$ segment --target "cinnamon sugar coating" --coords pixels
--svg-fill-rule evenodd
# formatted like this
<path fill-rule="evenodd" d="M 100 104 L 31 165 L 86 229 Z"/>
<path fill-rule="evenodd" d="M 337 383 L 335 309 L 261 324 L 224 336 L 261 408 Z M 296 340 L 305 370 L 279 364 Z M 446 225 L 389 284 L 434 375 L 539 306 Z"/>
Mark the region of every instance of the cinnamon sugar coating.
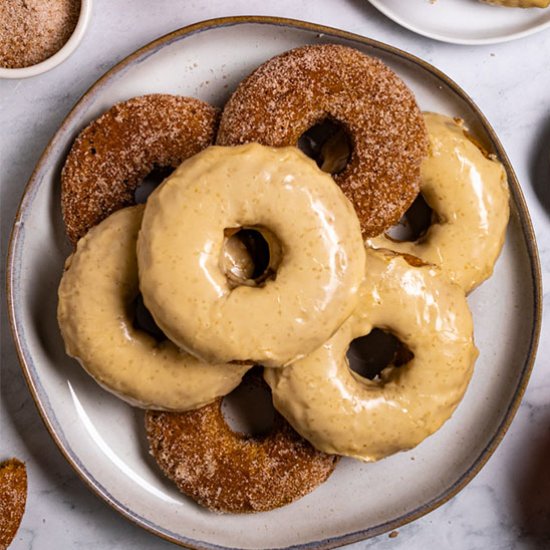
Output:
<path fill-rule="evenodd" d="M 419 192 L 421 161 L 427 153 L 427 134 L 423 118 L 412 93 L 396 74 L 380 61 L 351 48 L 333 44 L 300 47 L 273 58 L 259 67 L 240 84 L 224 108 L 217 137 L 217 145 L 233 145 L 256 141 L 264 145 L 277 146 L 296 145 L 301 135 L 314 125 L 326 119 L 331 119 L 342 125 L 349 138 L 352 150 L 349 161 L 343 171 L 333 177 L 354 205 L 360 220 L 364 237 L 377 235 L 398 221 Z"/>
<path fill-rule="evenodd" d="M 177 167 L 183 160 L 194 155 L 212 143 L 217 126 L 218 110 L 202 101 L 192 98 L 160 94 L 153 94 L 130 99 L 115 105 L 82 131 L 76 139 L 70 151 L 63 169 L 61 178 L 62 188 L 61 197 L 63 216 L 68 237 L 74 245 L 87 231 L 116 210 L 135 203 L 134 194 L 135 190 L 143 180 L 155 167 Z"/>
<path fill-rule="evenodd" d="M 0 0 L 0 67 L 11 68 L 18 68 L 27 67 L 42 62 L 57 53 L 66 43 L 76 28 L 81 8 L 81 0 Z"/>
<path fill-rule="evenodd" d="M 14 458 L 0 463 L 0 548 L 4 549 L 8 547 L 14 538 L 18 529 L 25 509 L 27 494 L 27 477 L 25 464 Z"/>
<path fill-rule="evenodd" d="M 222 398 L 200 409 L 182 413 L 147 411 L 145 422 L 151 453 L 164 473 L 176 484 L 179 489 L 205 507 L 213 511 L 233 513 L 246 513 L 266 511 L 288 504 L 310 492 L 329 477 L 335 467 L 338 457 L 317 451 L 304 439 L 300 437 L 280 415 L 276 414 L 273 431 L 260 439 L 233 432 L 224 420 L 221 408 Z"/>

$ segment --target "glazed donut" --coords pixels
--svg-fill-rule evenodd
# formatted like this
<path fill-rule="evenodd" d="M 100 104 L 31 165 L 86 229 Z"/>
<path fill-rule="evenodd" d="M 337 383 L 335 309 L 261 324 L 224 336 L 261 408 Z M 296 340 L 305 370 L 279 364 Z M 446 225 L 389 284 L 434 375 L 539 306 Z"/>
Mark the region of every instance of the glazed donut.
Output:
<path fill-rule="evenodd" d="M 62 171 L 61 180 L 62 188 L 61 193 L 62 211 L 68 237 L 74 245 L 85 233 L 115 210 L 135 203 L 134 192 L 143 179 L 156 167 L 176 167 L 184 160 L 211 144 L 216 131 L 218 112 L 215 108 L 197 99 L 159 94 L 154 94 L 133 98 L 115 105 L 82 131 L 76 139 L 70 151 Z"/>
<path fill-rule="evenodd" d="M 477 352 L 473 339 L 472 319 L 463 291 L 432 266 L 415 267 L 419 260 L 404 257 L 385 251 L 369 250 L 367 254 L 366 275 L 361 289 L 358 309 L 330 340 L 312 354 L 285 369 L 266 369 L 264 376 L 272 390 L 274 406 L 300 434 L 321 451 L 354 457 L 364 461 L 374 461 L 396 452 L 412 448 L 440 427 L 451 415 L 463 396 L 471 376 Z M 346 353 L 352 341 L 371 332 L 376 327 L 396 335 L 414 356 L 403 365 L 388 367 L 382 371 L 379 381 L 363 378 L 349 369 Z"/>
<path fill-rule="evenodd" d="M 456 283 L 469 292 L 490 276 L 503 245 L 509 216 L 509 194 L 505 169 L 497 160 L 486 157 L 469 137 L 463 124 L 443 115 L 426 112 L 425 117 L 431 145 L 429 155 L 422 164 L 421 177 L 421 193 L 435 214 L 436 220 L 418 240 L 413 242 L 398 242 L 384 235 L 368 240 L 366 244 L 378 248 L 385 248 L 418 257 L 425 262 L 437 265 Z"/>
<path fill-rule="evenodd" d="M 263 437 L 251 437 L 232 431 L 225 421 L 221 409 L 222 398 L 202 408 L 184 413 L 147 412 L 145 423 L 151 453 L 166 476 L 172 480 L 180 490 L 208 509 L 220 512 L 243 513 L 266 511 L 288 504 L 306 495 L 327 479 L 336 465 L 337 457 L 318 452 L 305 440 L 296 433 L 280 415 L 275 416 L 273 429 Z"/>
<path fill-rule="evenodd" d="M 59 288 L 58 319 L 67 354 L 77 359 L 88 373 L 102 386 L 130 404 L 142 407 L 173 410 L 186 410 L 204 405 L 229 392 L 239 384 L 249 365 L 206 365 L 182 351 L 168 340 L 158 342 L 154 337 L 142 330 L 135 328 L 132 307 L 139 291 L 136 252 L 136 241 L 142 218 L 143 204 L 117 211 L 87 233 L 78 243 L 76 251 L 68 260 Z"/>
<path fill-rule="evenodd" d="M 7 549 L 13 540 L 20 525 L 25 510 L 27 494 L 27 476 L 25 464 L 15 458 L 13 458 L 0 463 L 0 549 Z"/>
<path fill-rule="evenodd" d="M 333 44 L 303 46 L 282 54 L 266 62 L 240 83 L 223 110 L 216 142 L 221 145 L 233 145 L 250 142 L 257 142 L 271 146 L 296 145 L 300 137 L 309 129 L 327 119 L 337 122 L 346 133 L 350 142 L 351 152 L 348 163 L 342 171 L 334 175 L 335 180 L 353 204 L 360 221 L 364 237 L 374 236 L 398 221 L 417 195 L 420 181 L 420 163 L 428 151 L 425 125 L 412 93 L 395 73 L 378 60 L 367 56 L 355 49 Z"/>
<path fill-rule="evenodd" d="M 314 162 L 294 147 L 273 149 L 255 143 L 236 147 L 210 147 L 182 164 L 148 199 L 137 247 L 141 291 L 147 308 L 166 335 L 179 346 L 207 363 L 246 361 L 274 367 L 284 366 L 312 351 L 329 338 L 352 312 L 357 302 L 357 292 L 364 272 L 364 250 L 359 224 L 351 205 L 329 176 L 318 169 Z M 258 282 L 247 280 L 236 286 L 223 265 L 225 242 L 239 228 L 255 229 L 265 237 L 269 247 L 269 275 Z"/>

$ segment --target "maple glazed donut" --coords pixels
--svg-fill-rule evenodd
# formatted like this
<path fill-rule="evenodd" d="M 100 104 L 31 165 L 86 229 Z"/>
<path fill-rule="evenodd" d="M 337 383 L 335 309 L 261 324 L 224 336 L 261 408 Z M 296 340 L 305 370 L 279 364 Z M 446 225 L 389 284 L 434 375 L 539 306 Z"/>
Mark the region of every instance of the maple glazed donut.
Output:
<path fill-rule="evenodd" d="M 285 369 L 266 369 L 264 376 L 272 390 L 274 406 L 296 430 L 319 450 L 354 457 L 364 461 L 374 461 L 396 452 L 412 448 L 440 427 L 451 415 L 462 398 L 470 379 L 477 353 L 473 340 L 473 322 L 463 291 L 432 266 L 424 265 L 416 267 L 408 262 L 418 265 L 418 260 L 386 251 L 368 250 L 366 274 L 361 290 L 358 308 L 330 340 L 312 354 Z M 346 354 L 352 340 L 369 334 L 374 327 L 394 333 L 413 355 L 403 366 L 391 365 L 382 371 L 379 380 L 369 380 L 354 373 L 349 367 Z"/>
<path fill-rule="evenodd" d="M 151 452 L 161 469 L 177 486 L 183 492 L 208 509 L 220 512 L 243 513 L 267 511 L 290 503 L 304 496 L 326 480 L 334 470 L 338 457 L 326 454 L 316 450 L 309 443 L 296 433 L 280 415 L 275 416 L 273 429 L 264 437 L 252 437 L 232 431 L 224 419 L 221 409 L 222 398 L 202 408 L 184 413 L 173 413 L 148 411 L 145 418 L 147 435 Z"/>
<path fill-rule="evenodd" d="M 77 359 L 86 371 L 102 386 L 130 404 L 142 407 L 176 410 L 186 410 L 204 405 L 229 392 L 238 385 L 250 365 L 206 365 L 179 349 L 170 340 L 158 341 L 150 334 L 134 326 L 133 304 L 139 292 L 136 252 L 136 241 L 142 218 L 143 204 L 117 211 L 87 233 L 78 243 L 75 253 L 68 259 L 59 289 L 58 319 L 67 354 Z"/>
<path fill-rule="evenodd" d="M 77 137 L 69 153 L 61 175 L 62 189 L 61 193 L 62 211 L 68 237 L 74 245 L 87 231 L 117 209 L 135 204 L 134 192 L 141 182 L 154 168 L 165 167 L 175 168 L 185 159 L 197 153 L 212 143 L 215 134 L 218 118 L 218 110 L 199 99 L 162 94 L 153 94 L 133 98 L 115 105 L 84 129 Z"/>
<path fill-rule="evenodd" d="M 427 151 L 427 137 L 423 118 L 412 93 L 398 76 L 380 61 L 351 48 L 333 44 L 302 46 L 273 58 L 259 67 L 238 86 L 223 110 L 216 142 L 221 145 L 233 145 L 250 142 L 258 142 L 273 147 L 296 145 L 303 134 L 317 124 L 329 120 L 341 126 L 348 138 L 350 150 L 347 165 L 345 156 L 343 169 L 334 175 L 334 179 L 354 205 L 361 224 L 364 237 L 374 236 L 398 221 L 417 195 L 420 181 L 420 164 Z"/>
<path fill-rule="evenodd" d="M 364 273 L 364 250 L 359 223 L 350 203 L 329 175 L 318 169 L 314 162 L 295 147 L 271 148 L 254 143 L 235 147 L 210 147 L 182 164 L 148 199 L 137 246 L 141 290 L 145 304 L 158 325 L 174 343 L 206 362 L 248 361 L 272 367 L 285 366 L 315 349 L 331 336 L 356 307 L 358 289 Z M 241 228 L 264 235 L 269 247 L 268 275 L 258 280 L 247 280 L 235 285 L 224 266 L 225 243 Z"/>
<path fill-rule="evenodd" d="M 425 118 L 430 138 L 430 154 L 423 162 L 421 172 L 421 194 L 435 214 L 436 220 L 420 238 L 414 242 L 396 241 L 385 235 L 368 240 L 368 244 L 377 248 L 385 248 L 418 257 L 425 262 L 437 265 L 468 293 L 490 276 L 503 245 L 509 216 L 509 194 L 506 173 L 503 167 L 497 160 L 487 157 L 469 137 L 463 123 L 441 114 L 426 113 Z"/>

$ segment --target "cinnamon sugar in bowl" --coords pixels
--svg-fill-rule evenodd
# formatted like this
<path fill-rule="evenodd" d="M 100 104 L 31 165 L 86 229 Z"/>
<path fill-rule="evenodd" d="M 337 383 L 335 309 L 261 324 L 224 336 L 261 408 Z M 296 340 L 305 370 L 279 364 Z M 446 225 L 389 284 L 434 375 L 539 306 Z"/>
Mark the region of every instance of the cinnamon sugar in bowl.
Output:
<path fill-rule="evenodd" d="M 75 50 L 83 37 L 90 18 L 92 0 L 0 0 L 0 78 L 24 78 L 40 74 L 53 68 L 68 58 Z"/>

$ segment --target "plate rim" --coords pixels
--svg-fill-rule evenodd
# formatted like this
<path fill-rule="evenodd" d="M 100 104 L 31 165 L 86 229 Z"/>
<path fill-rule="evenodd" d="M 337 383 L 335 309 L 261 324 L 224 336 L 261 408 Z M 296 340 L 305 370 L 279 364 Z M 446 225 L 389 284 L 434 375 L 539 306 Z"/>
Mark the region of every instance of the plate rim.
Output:
<path fill-rule="evenodd" d="M 368 0 L 370 4 L 378 10 L 385 16 L 397 24 L 416 34 L 439 41 L 453 44 L 473 46 L 481 46 L 508 42 L 520 39 L 542 31 L 550 27 L 550 20 L 523 31 L 520 31 L 498 37 L 493 37 L 473 39 L 461 38 L 454 38 L 444 34 L 436 33 L 427 31 L 410 23 L 398 15 L 392 10 L 383 4 L 382 0 Z"/>
<path fill-rule="evenodd" d="M 49 141 L 24 189 L 15 217 L 8 245 L 6 289 L 9 323 L 19 362 L 34 403 L 47 430 L 61 453 L 88 488 L 123 517 L 132 523 L 167 541 L 196 550 L 231 549 L 235 548 L 190 539 L 183 535 L 177 538 L 153 526 L 117 501 L 75 460 L 58 435 L 38 392 L 25 358 L 21 334 L 16 321 L 15 270 L 16 250 L 20 235 L 22 218 L 34 193 L 41 183 L 40 174 L 48 160 L 51 151 L 61 135 L 91 98 L 122 70 L 144 55 L 153 53 L 171 42 L 203 31 L 245 24 L 264 24 L 314 32 L 327 36 L 357 42 L 403 59 L 419 66 L 443 82 L 469 106 L 488 135 L 506 170 L 513 203 L 517 209 L 519 225 L 529 258 L 533 292 L 533 322 L 528 350 L 516 389 L 500 424 L 489 442 L 473 463 L 456 482 L 434 498 L 412 511 L 384 523 L 349 533 L 315 541 L 283 547 L 287 549 L 331 548 L 364 540 L 403 526 L 434 510 L 452 498 L 472 480 L 487 462 L 504 437 L 520 405 L 534 365 L 542 321 L 542 275 L 534 230 L 523 193 L 510 161 L 494 130 L 484 115 L 466 92 L 444 73 L 424 60 L 396 47 L 358 34 L 327 26 L 290 18 L 266 16 L 231 16 L 204 20 L 175 30 L 156 39 L 139 48 L 114 65 L 92 84 L 71 109 Z"/>

